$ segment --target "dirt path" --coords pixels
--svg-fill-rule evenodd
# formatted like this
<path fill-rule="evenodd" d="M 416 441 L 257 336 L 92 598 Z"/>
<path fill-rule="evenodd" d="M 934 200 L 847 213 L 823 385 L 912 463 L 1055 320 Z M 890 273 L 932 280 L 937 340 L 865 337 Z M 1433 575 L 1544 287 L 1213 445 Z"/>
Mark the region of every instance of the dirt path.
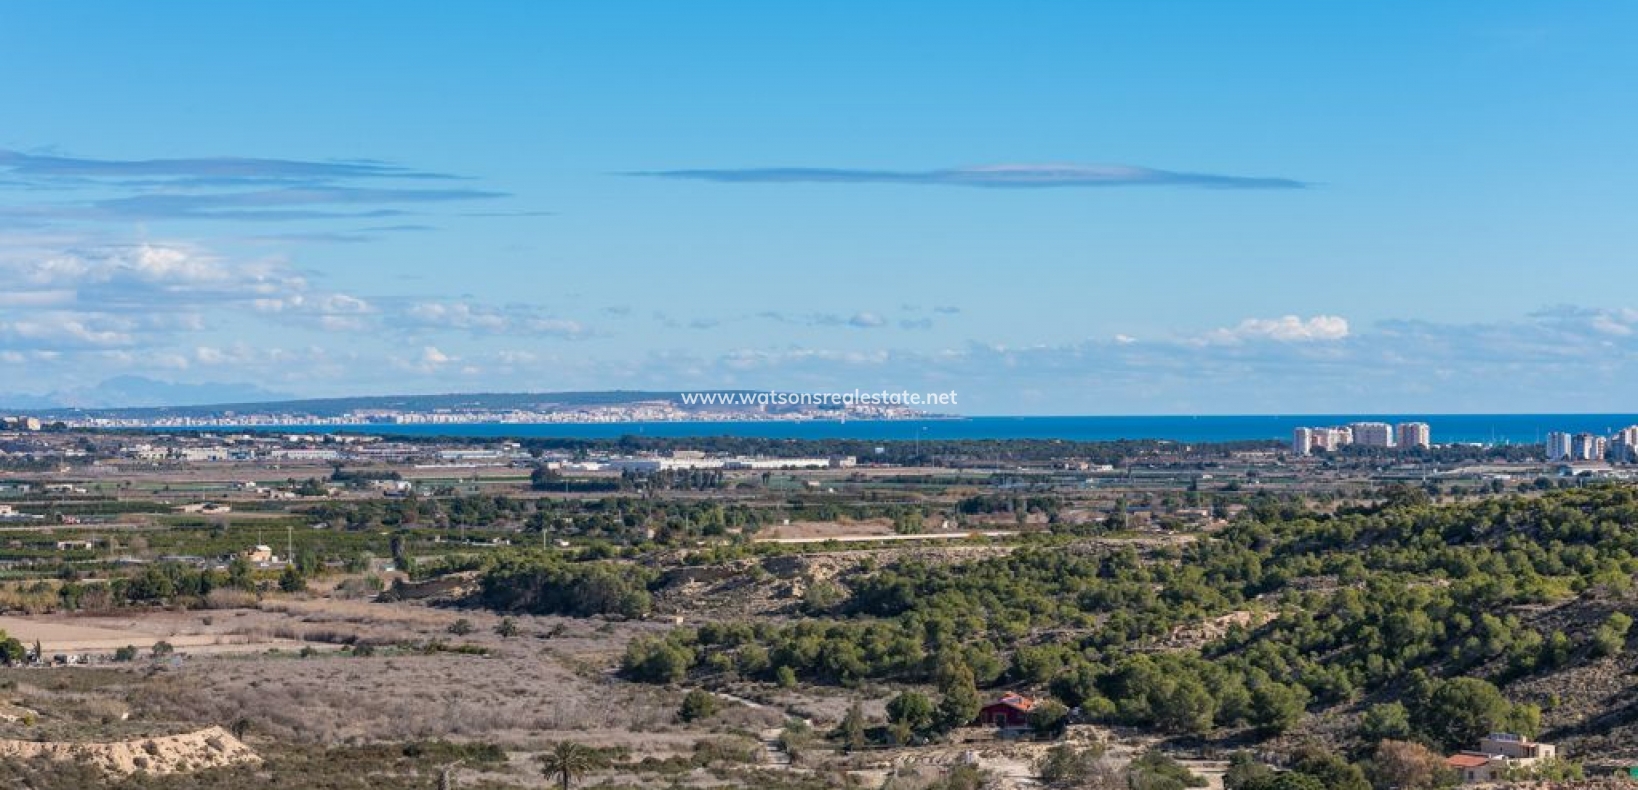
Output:
<path fill-rule="evenodd" d="M 110 653 L 126 645 L 148 650 L 159 641 L 166 641 L 176 648 L 191 653 L 209 654 L 262 651 L 272 647 L 298 648 L 304 643 L 290 639 L 256 638 L 245 635 L 205 633 L 178 633 L 161 622 L 139 618 L 80 618 L 0 616 L 0 630 L 28 645 L 39 642 L 44 655 L 90 653 Z"/>

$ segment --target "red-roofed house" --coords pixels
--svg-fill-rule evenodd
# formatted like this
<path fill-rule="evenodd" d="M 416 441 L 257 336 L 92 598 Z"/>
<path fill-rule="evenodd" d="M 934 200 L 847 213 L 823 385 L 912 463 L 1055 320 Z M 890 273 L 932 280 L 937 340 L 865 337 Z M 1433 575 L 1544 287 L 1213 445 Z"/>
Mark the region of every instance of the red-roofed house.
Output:
<path fill-rule="evenodd" d="M 996 701 L 982 708 L 978 717 L 978 723 L 996 726 L 1005 729 L 1029 727 L 1028 714 L 1037 704 L 1035 700 L 1018 694 L 1009 692 Z"/>
<path fill-rule="evenodd" d="M 1557 759 L 1556 747 L 1550 744 L 1537 743 L 1518 735 L 1505 733 L 1495 733 L 1481 740 L 1478 750 L 1463 751 L 1446 758 L 1446 764 L 1458 772 L 1463 782 L 1469 784 L 1499 781 L 1507 778 L 1509 771 L 1529 768 L 1543 761 Z"/>
<path fill-rule="evenodd" d="M 1469 752 L 1463 752 L 1448 757 L 1445 762 L 1451 768 L 1456 770 L 1464 783 L 1491 782 L 1498 774 L 1505 772 L 1506 766 L 1502 761 L 1494 760 L 1488 755 Z"/>

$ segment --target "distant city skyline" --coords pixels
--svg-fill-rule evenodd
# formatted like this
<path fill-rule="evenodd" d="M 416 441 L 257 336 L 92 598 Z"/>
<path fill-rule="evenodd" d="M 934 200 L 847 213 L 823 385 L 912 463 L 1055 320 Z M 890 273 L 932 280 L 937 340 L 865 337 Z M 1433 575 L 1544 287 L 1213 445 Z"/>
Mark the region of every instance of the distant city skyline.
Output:
<path fill-rule="evenodd" d="M 1638 377 L 1638 228 L 1627 218 L 1638 194 L 1638 112 L 1628 99 L 1637 8 L 1616 4 L 1040 4 L 476 3 L 189 3 L 11 4 L 0 18 L 0 65 L 8 117 L 0 143 L 0 410 L 98 398 L 203 403 L 255 398 L 581 390 L 959 391 L 965 414 L 1419 414 L 1628 412 Z"/>

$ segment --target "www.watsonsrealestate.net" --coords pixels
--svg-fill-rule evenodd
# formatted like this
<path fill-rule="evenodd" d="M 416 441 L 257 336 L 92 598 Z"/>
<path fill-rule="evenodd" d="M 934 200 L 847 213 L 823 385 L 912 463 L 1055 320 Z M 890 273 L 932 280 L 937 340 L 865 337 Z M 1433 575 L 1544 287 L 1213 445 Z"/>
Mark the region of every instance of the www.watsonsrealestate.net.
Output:
<path fill-rule="evenodd" d="M 888 391 L 865 391 L 856 389 L 850 392 L 820 392 L 814 393 L 767 391 L 761 392 L 681 392 L 681 400 L 685 405 L 700 406 L 790 406 L 823 407 L 878 406 L 957 406 L 958 393 L 954 390 L 937 392 Z"/>

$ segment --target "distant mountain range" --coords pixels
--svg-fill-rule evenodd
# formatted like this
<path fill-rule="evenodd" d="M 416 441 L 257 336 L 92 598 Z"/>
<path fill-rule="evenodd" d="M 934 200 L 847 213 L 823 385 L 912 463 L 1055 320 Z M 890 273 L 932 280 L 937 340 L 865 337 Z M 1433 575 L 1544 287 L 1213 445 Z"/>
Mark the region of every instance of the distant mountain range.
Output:
<path fill-rule="evenodd" d="M 141 376 L 127 375 L 108 379 L 94 386 L 52 392 L 44 395 L 0 393 L 0 411 L 24 411 L 28 412 L 75 409 L 115 409 L 198 406 L 210 404 L 279 401 L 291 396 L 246 383 L 211 383 L 191 384 L 167 382 Z"/>

